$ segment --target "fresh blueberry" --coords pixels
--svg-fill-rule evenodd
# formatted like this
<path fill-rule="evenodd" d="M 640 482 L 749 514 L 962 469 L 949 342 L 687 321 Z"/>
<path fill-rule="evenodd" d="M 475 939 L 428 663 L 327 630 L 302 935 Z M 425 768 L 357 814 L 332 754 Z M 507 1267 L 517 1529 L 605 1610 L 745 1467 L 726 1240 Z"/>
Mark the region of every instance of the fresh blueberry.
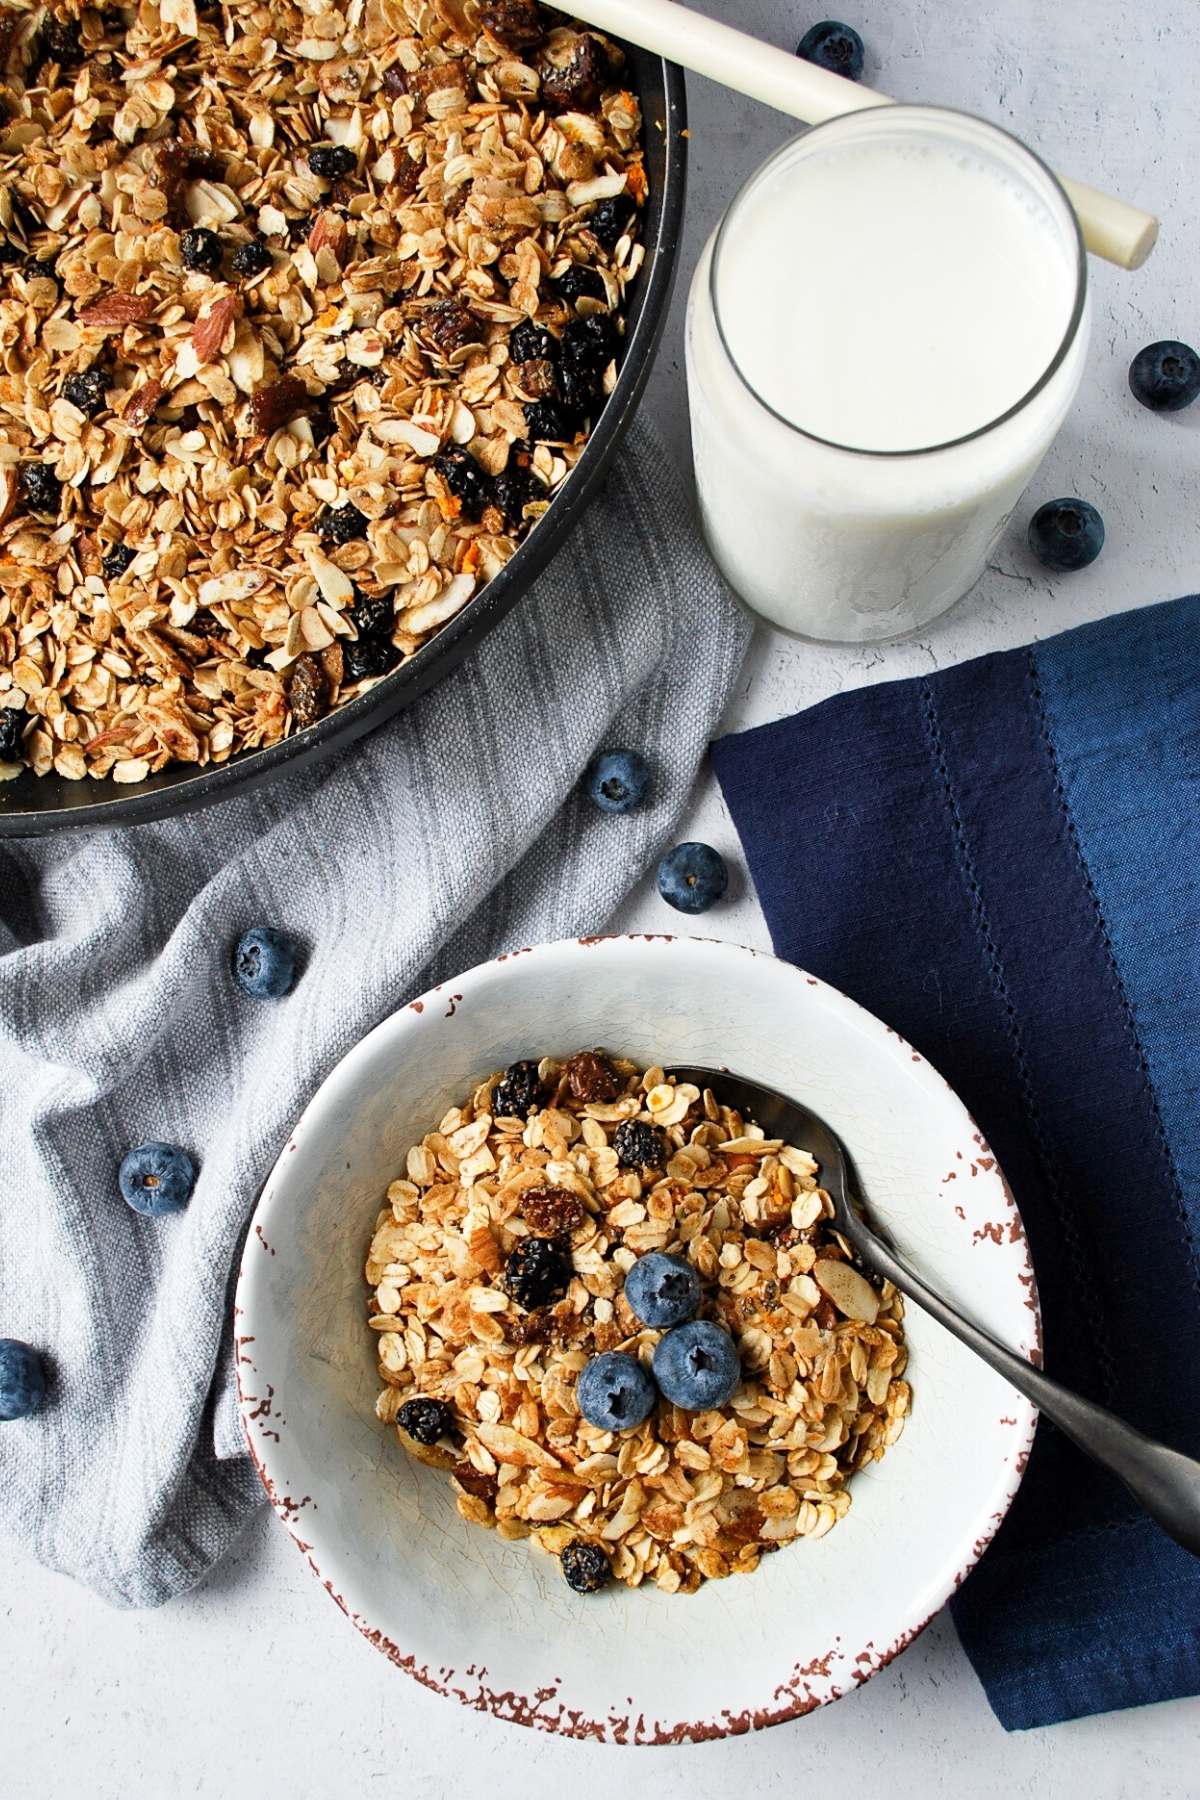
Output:
<path fill-rule="evenodd" d="M 581 1413 L 586 1421 L 602 1431 L 623 1431 L 639 1426 L 652 1410 L 656 1399 L 655 1384 L 646 1368 L 637 1358 L 621 1352 L 607 1352 L 592 1358 L 578 1376 L 577 1397 Z"/>
<path fill-rule="evenodd" d="M 197 1177 L 192 1158 L 182 1148 L 161 1142 L 148 1142 L 129 1151 L 120 1164 L 119 1183 L 122 1196 L 130 1207 L 145 1215 L 155 1217 L 181 1211 L 187 1204 Z"/>
<path fill-rule="evenodd" d="M 798 56 L 818 66 L 851 80 L 861 79 L 864 66 L 864 46 L 860 35 L 851 27 L 835 20 L 826 20 L 818 23 L 807 31 L 797 47 Z"/>
<path fill-rule="evenodd" d="M 569 1586 L 578 1593 L 594 1593 L 606 1586 L 611 1577 L 611 1565 L 603 1548 L 596 1544 L 576 1539 L 563 1548 L 560 1559 L 563 1575 Z"/>
<path fill-rule="evenodd" d="M 706 911 L 723 896 L 728 882 L 727 868 L 720 854 L 710 846 L 700 842 L 689 841 L 676 846 L 663 857 L 658 868 L 657 883 L 660 896 L 675 909 L 686 914 L 696 914 Z"/>
<path fill-rule="evenodd" d="M 1200 356 L 1189 346 L 1179 341 L 1165 340 L 1150 344 L 1139 352 L 1130 365 L 1129 384 L 1134 397 L 1145 406 L 1156 411 L 1177 411 L 1189 406 L 1200 394 Z"/>
<path fill-rule="evenodd" d="M 1099 555 L 1105 542 L 1105 529 L 1101 516 L 1091 504 L 1078 498 L 1063 498 L 1045 503 L 1035 513 L 1030 523 L 1028 538 L 1030 549 L 1041 563 L 1055 571 L 1074 571 L 1089 566 Z"/>
<path fill-rule="evenodd" d="M 666 1333 L 657 1345 L 653 1357 L 653 1371 L 659 1390 L 668 1401 L 687 1411 L 705 1411 L 722 1406 L 731 1398 L 741 1381 L 741 1367 L 737 1350 L 729 1334 L 709 1321 L 695 1319 Z"/>
<path fill-rule="evenodd" d="M 600 753 L 593 759 L 588 772 L 588 793 L 594 804 L 602 811 L 615 814 L 625 813 L 639 806 L 646 797 L 650 776 L 649 768 L 644 758 L 634 750 L 614 750 Z"/>
<path fill-rule="evenodd" d="M 664 1329 L 677 1326 L 694 1317 L 700 1301 L 700 1282 L 696 1269 L 682 1257 L 652 1251 L 639 1257 L 627 1274 L 624 1287 L 625 1298 L 634 1315 L 644 1324 L 655 1329 Z"/>
<path fill-rule="evenodd" d="M 28 1416 L 38 1409 L 44 1397 L 46 1385 L 46 1373 L 41 1357 L 31 1346 L 17 1339 L 0 1338 L 0 1421 L 10 1421 Z"/>
<path fill-rule="evenodd" d="M 246 931 L 237 942 L 233 958 L 233 970 L 238 986 L 250 997 L 264 1000 L 280 998 L 292 988 L 296 971 L 296 953 L 294 943 L 281 932 L 269 927 L 255 927 Z"/>

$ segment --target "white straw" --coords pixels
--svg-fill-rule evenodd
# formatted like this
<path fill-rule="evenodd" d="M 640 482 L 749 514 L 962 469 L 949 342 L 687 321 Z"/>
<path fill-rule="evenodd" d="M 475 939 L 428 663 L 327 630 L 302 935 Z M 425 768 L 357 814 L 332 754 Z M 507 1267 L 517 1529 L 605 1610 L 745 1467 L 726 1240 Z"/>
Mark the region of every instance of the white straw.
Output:
<path fill-rule="evenodd" d="M 570 11 L 581 20 L 812 125 L 848 112 L 894 103 L 887 97 L 668 0 L 571 0 Z M 1125 269 L 1137 269 L 1151 252 L 1158 234 L 1158 221 L 1151 215 L 1115 197 L 1059 175 L 1078 217 L 1088 250 Z"/>

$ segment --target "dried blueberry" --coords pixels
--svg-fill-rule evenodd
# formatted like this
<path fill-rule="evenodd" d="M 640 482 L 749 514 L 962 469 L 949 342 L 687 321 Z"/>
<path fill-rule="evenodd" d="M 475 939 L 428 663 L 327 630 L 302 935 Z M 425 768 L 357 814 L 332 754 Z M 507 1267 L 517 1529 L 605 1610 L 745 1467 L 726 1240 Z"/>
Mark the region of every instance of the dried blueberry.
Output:
<path fill-rule="evenodd" d="M 343 682 L 347 684 L 382 676 L 389 672 L 400 659 L 400 652 L 389 638 L 379 637 L 343 643 Z"/>
<path fill-rule="evenodd" d="M 566 1293 L 572 1273 L 568 1241 L 557 1237 L 530 1236 L 519 1239 L 507 1258 L 501 1279 L 501 1285 L 516 1304 L 527 1311 L 554 1303 Z"/>
<path fill-rule="evenodd" d="M 561 343 L 562 360 L 565 367 L 590 370 L 601 376 L 616 353 L 619 340 L 610 318 L 606 315 L 593 314 L 585 318 L 576 318 L 569 322 L 564 331 Z"/>
<path fill-rule="evenodd" d="M 561 276 L 551 281 L 550 287 L 562 300 L 572 307 L 582 298 L 592 299 L 608 305 L 607 287 L 599 271 L 579 263 L 572 263 Z"/>
<path fill-rule="evenodd" d="M 510 456 L 509 464 L 494 480 L 492 493 L 493 503 L 501 513 L 508 528 L 514 531 L 519 529 L 524 521 L 524 508 L 533 497 L 534 485 L 528 471 Z"/>
<path fill-rule="evenodd" d="M 64 382 L 62 392 L 63 398 L 89 419 L 95 419 L 105 408 L 108 383 L 107 377 L 97 366 L 86 371 L 68 376 Z"/>
<path fill-rule="evenodd" d="M 492 1112 L 494 1117 L 511 1117 L 527 1119 L 531 1110 L 541 1102 L 543 1091 L 536 1061 L 522 1060 L 510 1065 L 501 1081 L 494 1088 L 492 1098 Z"/>
<path fill-rule="evenodd" d="M 561 404 L 565 416 L 573 419 L 581 426 L 598 414 L 604 403 L 604 395 L 598 378 L 592 370 L 564 366 L 559 372 L 558 382 Z"/>
<path fill-rule="evenodd" d="M 390 635 L 394 627 L 395 611 L 392 599 L 386 594 L 367 594 L 355 584 L 353 603 L 345 615 L 354 626 L 360 640 L 377 638 Z"/>
<path fill-rule="evenodd" d="M 366 535 L 368 521 L 364 514 L 352 503 L 347 503 L 338 508 L 325 508 L 318 517 L 317 528 L 320 538 L 325 543 L 340 546 Z"/>
<path fill-rule="evenodd" d="M 107 580 L 119 579 L 134 561 L 137 552 L 127 544 L 119 544 L 113 546 L 103 557 L 101 563 L 102 573 Z"/>
<path fill-rule="evenodd" d="M 24 273 L 28 281 L 38 278 L 58 281 L 57 260 L 56 255 L 44 258 L 32 259 L 25 264 Z"/>
<path fill-rule="evenodd" d="M 330 145 L 318 145 L 307 152 L 307 161 L 312 172 L 322 179 L 335 180 L 350 174 L 358 166 L 355 152 L 344 146 Z"/>
<path fill-rule="evenodd" d="M 532 321 L 524 320 L 513 329 L 508 344 L 510 359 L 514 365 L 536 360 L 557 361 L 560 341 L 547 329 L 535 325 Z"/>
<path fill-rule="evenodd" d="M 577 1540 L 564 1547 L 560 1558 L 563 1575 L 569 1586 L 576 1592 L 584 1594 L 597 1592 L 611 1580 L 611 1566 L 604 1550 L 598 1544 Z"/>
<path fill-rule="evenodd" d="M 663 1166 L 667 1159 L 667 1142 L 661 1130 L 642 1121 L 627 1120 L 617 1124 L 613 1134 L 612 1145 L 621 1167 L 637 1169 Z"/>
<path fill-rule="evenodd" d="M 587 220 L 588 227 L 604 248 L 612 250 L 628 228 L 636 212 L 635 204 L 627 194 L 622 193 L 597 202 Z"/>
<path fill-rule="evenodd" d="M 40 60 L 53 62 L 64 68 L 75 67 L 83 58 L 79 20 L 49 14 L 43 24 L 39 42 Z"/>
<path fill-rule="evenodd" d="M 467 519 L 477 519 L 491 500 L 491 486 L 488 478 L 473 457 L 462 447 L 451 445 L 434 457 L 431 466 L 444 482 L 451 495 L 460 500 L 463 514 Z"/>
<path fill-rule="evenodd" d="M 430 1447 L 454 1431 L 453 1411 L 443 1400 L 421 1397 L 406 1402 L 398 1409 L 397 1422 L 408 1435 L 423 1446 Z"/>
<path fill-rule="evenodd" d="M 44 463 L 31 463 L 23 466 L 20 475 L 20 492 L 26 511 L 57 518 L 61 503 L 61 484 L 52 467 Z"/>
<path fill-rule="evenodd" d="M 215 232 L 203 227 L 196 227 L 183 232 L 180 237 L 180 253 L 184 266 L 191 271 L 213 274 L 221 268 L 222 250 L 220 240 Z"/>
<path fill-rule="evenodd" d="M 0 708 L 0 763 L 14 763 L 22 759 L 22 750 L 24 730 L 27 720 L 25 712 L 6 706 Z"/>
<path fill-rule="evenodd" d="M 259 239 L 253 239 L 238 246 L 232 254 L 231 265 L 234 274 L 248 278 L 258 275 L 272 266 L 273 258 L 267 245 Z"/>
<path fill-rule="evenodd" d="M 563 410 L 555 400 L 546 399 L 525 405 L 524 414 L 528 439 L 531 443 L 544 442 L 570 442 L 574 433 Z"/>

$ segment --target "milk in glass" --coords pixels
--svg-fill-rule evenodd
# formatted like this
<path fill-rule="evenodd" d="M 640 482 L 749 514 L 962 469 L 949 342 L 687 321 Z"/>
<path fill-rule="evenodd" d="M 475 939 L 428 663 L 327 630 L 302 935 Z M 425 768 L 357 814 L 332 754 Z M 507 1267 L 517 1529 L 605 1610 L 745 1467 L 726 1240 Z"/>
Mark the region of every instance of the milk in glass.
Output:
<path fill-rule="evenodd" d="M 706 536 L 730 584 L 757 613 L 787 630 L 822 640 L 858 641 L 913 631 L 970 589 L 1075 396 L 1086 352 L 1087 316 L 1084 255 L 1070 205 L 1051 173 L 1008 134 L 966 115 L 921 107 L 884 107 L 832 120 L 788 146 L 751 179 L 708 244 L 695 276 L 688 313 L 687 357 L 696 474 Z"/>

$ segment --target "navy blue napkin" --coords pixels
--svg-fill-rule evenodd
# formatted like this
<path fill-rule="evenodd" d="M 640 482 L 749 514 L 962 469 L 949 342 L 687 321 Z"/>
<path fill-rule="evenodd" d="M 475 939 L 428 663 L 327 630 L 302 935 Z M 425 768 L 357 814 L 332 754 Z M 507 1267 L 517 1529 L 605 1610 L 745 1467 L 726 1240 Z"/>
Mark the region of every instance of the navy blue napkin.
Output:
<path fill-rule="evenodd" d="M 1086 625 L 1032 648 L 989 656 L 932 676 L 866 688 L 714 745 L 713 756 L 778 953 L 843 989 L 910 1039 L 950 1080 L 978 1120 L 1013 1185 L 1030 1238 L 1044 1311 L 1047 1371 L 1180 1449 L 1200 1456 L 1200 596 Z M 1200 1692 L 1200 1564 L 1152 1526 L 1122 1489 L 1043 1421 L 1022 1489 L 993 1546 L 952 1604 L 961 1639 L 1002 1725 L 1012 1730 Z"/>

